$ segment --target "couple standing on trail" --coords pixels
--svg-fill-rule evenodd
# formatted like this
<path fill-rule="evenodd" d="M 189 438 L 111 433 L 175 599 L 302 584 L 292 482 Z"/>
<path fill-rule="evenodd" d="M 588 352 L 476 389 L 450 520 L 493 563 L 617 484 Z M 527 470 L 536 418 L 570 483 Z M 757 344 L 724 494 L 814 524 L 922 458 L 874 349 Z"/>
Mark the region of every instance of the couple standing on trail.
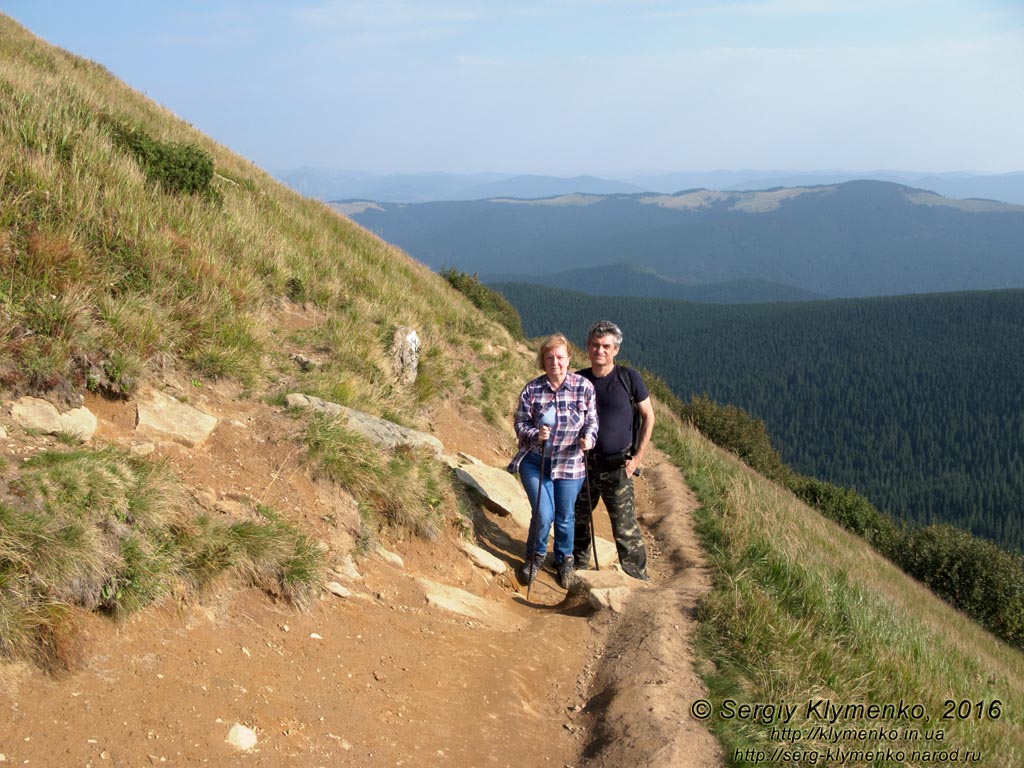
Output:
<path fill-rule="evenodd" d="M 646 581 L 646 552 L 636 518 L 632 475 L 637 472 L 653 430 L 654 412 L 645 383 L 637 372 L 614 363 L 622 342 L 622 332 L 613 322 L 601 321 L 592 325 L 587 338 L 587 353 L 592 367 L 573 373 L 569 369 L 569 342 L 563 334 L 555 334 L 543 340 L 536 359 L 545 374 L 527 383 L 520 396 L 514 422 L 520 449 L 507 469 L 519 475 L 533 507 L 524 564 L 516 575 L 523 584 L 531 584 L 543 565 L 552 523 L 555 531 L 554 555 L 560 586 L 568 588 L 576 568 L 587 568 L 591 557 L 592 513 L 602 498 L 608 510 L 619 559 L 626 574 Z"/>

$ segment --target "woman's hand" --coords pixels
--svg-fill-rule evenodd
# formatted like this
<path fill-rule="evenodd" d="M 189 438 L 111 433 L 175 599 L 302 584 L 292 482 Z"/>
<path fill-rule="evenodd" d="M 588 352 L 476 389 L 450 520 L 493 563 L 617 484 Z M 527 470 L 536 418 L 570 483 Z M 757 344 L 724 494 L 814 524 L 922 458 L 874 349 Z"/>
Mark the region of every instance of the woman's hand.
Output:
<path fill-rule="evenodd" d="M 544 425 L 540 427 L 538 434 L 538 442 L 543 443 L 547 441 L 551 433 L 551 429 L 548 425 Z"/>
<path fill-rule="evenodd" d="M 587 451 L 591 450 L 594 446 L 595 442 L 592 438 L 586 436 L 582 436 L 579 440 L 580 447 L 583 451 Z"/>

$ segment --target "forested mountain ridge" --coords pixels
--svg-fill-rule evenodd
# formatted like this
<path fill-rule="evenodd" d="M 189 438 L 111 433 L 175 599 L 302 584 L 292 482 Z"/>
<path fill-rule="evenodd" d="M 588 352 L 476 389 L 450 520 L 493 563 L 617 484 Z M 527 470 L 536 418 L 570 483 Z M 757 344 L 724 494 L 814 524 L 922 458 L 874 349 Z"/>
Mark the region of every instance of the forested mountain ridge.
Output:
<path fill-rule="evenodd" d="M 662 300 L 593 296 L 522 284 L 496 285 L 519 310 L 527 334 L 536 335 L 559 328 L 581 343 L 591 321 L 604 317 L 616 320 L 627 334 L 622 356 L 661 375 L 682 399 L 705 392 L 719 402 L 735 404 L 764 419 L 785 460 L 798 471 L 857 489 L 884 511 L 899 519 L 924 523 L 947 521 L 1011 548 L 1024 548 L 1024 344 L 1024 291 L 999 291 L 766 305 L 718 306 Z"/>
<path fill-rule="evenodd" d="M 692 286 L 662 277 L 652 270 L 628 264 L 614 264 L 534 276 L 527 282 L 557 288 L 572 286 L 574 290 L 597 296 L 613 295 L 671 299 L 706 303 L 731 304 L 822 300 L 824 296 L 760 279 L 739 279 L 698 286 Z M 488 275 L 485 282 L 491 284 L 523 281 L 519 275 Z"/>
<path fill-rule="evenodd" d="M 535 281 L 534 277 L 627 263 L 691 288 L 739 280 L 762 281 L 807 294 L 829 297 L 855 297 L 1024 287 L 1024 207 L 982 200 L 955 200 L 889 182 L 857 181 L 834 185 L 745 192 L 686 191 L 671 195 L 576 195 L 540 200 L 501 199 L 410 205 L 356 203 L 334 207 L 436 269 L 451 265 L 489 281 L 492 275 L 514 276 L 516 281 Z M 581 285 L 559 285 L 596 293 L 580 274 Z M 777 300 L 776 293 L 766 293 L 762 300 Z"/>

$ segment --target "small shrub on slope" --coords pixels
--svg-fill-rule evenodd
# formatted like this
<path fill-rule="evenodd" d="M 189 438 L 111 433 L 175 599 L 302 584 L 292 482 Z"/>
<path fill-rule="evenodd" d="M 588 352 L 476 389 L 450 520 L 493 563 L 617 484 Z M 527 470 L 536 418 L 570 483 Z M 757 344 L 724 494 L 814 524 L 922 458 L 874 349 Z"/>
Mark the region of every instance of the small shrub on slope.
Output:
<path fill-rule="evenodd" d="M 503 295 L 482 284 L 476 274 L 472 275 L 462 272 L 453 267 L 446 267 L 439 272 L 451 286 L 463 294 L 479 309 L 486 315 L 507 329 L 514 339 L 523 340 L 524 336 L 521 319 L 517 310 Z"/>
<path fill-rule="evenodd" d="M 896 560 L 905 571 L 927 585 L 938 595 L 965 611 L 996 634 L 1019 647 L 1024 647 L 1024 568 L 1020 558 L 1011 556 L 992 542 L 980 539 L 967 532 L 948 525 L 939 524 L 918 528 L 910 532 Z"/>
<path fill-rule="evenodd" d="M 109 120 L 111 133 L 117 145 L 129 151 L 143 169 L 149 179 L 170 193 L 201 194 L 211 194 L 212 190 L 210 185 L 214 175 L 214 162 L 209 153 L 189 143 L 168 143 L 155 139 L 139 127 L 129 127 L 115 120 Z"/>

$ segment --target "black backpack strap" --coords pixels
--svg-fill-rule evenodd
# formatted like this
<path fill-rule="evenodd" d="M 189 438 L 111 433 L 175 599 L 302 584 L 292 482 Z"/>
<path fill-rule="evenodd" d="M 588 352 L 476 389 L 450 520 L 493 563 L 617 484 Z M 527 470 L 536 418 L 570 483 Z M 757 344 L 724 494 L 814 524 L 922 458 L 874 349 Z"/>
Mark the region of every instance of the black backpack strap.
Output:
<path fill-rule="evenodd" d="M 620 381 L 622 383 L 628 394 L 632 410 L 631 433 L 632 431 L 631 442 L 628 451 L 628 455 L 632 456 L 636 455 L 639 448 L 640 435 L 642 427 L 642 422 L 638 406 L 636 395 L 635 384 L 631 370 L 623 366 L 616 366 L 616 371 Z"/>
<path fill-rule="evenodd" d="M 631 405 L 635 411 L 637 405 L 635 386 L 633 381 L 632 372 L 624 366 L 615 366 L 620 381 L 628 393 Z"/>

